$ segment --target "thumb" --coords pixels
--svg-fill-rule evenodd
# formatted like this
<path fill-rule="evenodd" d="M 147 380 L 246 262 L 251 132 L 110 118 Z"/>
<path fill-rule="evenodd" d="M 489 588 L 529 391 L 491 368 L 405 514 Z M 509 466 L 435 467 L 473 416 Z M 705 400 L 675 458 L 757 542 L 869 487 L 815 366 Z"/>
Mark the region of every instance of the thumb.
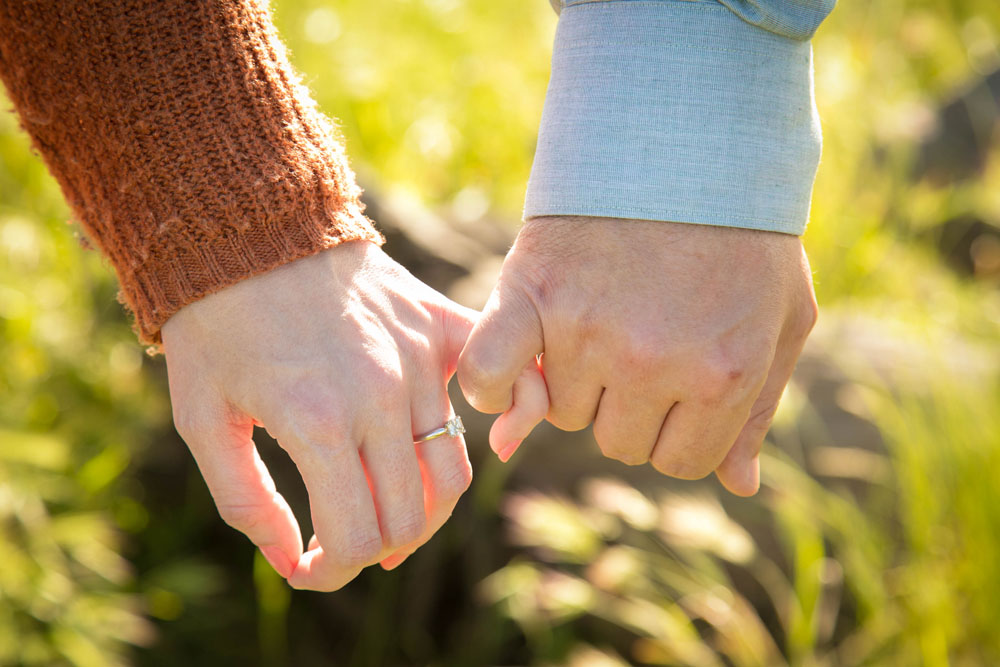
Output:
<path fill-rule="evenodd" d="M 444 311 L 444 356 L 446 363 L 446 378 L 450 380 L 456 371 L 460 355 L 476 323 L 480 316 L 479 312 L 445 298 Z"/>
<path fill-rule="evenodd" d="M 459 358 L 457 373 L 460 386 L 466 398 L 475 409 L 485 413 L 505 412 L 512 407 L 514 400 L 514 385 L 523 371 L 544 350 L 539 316 L 528 298 L 518 290 L 504 287 L 502 281 L 494 289 L 481 316 L 472 331 Z"/>

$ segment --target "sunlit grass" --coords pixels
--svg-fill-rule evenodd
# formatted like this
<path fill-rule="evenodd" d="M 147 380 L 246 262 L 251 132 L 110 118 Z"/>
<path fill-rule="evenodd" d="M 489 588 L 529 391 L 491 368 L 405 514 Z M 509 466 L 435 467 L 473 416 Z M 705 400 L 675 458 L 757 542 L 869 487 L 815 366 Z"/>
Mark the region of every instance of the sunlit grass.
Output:
<path fill-rule="evenodd" d="M 588 641 L 623 647 L 620 634 L 580 620 L 591 617 L 627 631 L 634 639 L 624 643 L 623 659 L 651 664 L 722 665 L 995 664 L 1000 658 L 998 627 L 1000 505 L 995 502 L 1000 475 L 1000 417 L 996 408 L 1000 391 L 974 392 L 943 377 L 930 391 L 917 394 L 867 386 L 864 400 L 885 438 L 892 478 L 849 490 L 841 484 L 821 484 L 779 450 L 771 449 L 764 459 L 764 489 L 755 503 L 762 514 L 748 524 L 753 536 L 732 520 L 712 496 L 663 491 L 657 500 L 611 479 L 586 482 L 579 501 L 522 494 L 507 503 L 513 539 L 539 558 L 514 562 L 484 583 L 484 592 L 524 629 L 541 660 L 559 660 L 578 633 Z M 556 532 L 541 519 L 554 513 L 567 516 L 573 506 L 578 520 L 562 522 Z M 641 524 L 629 520 L 632 508 L 640 508 Z M 648 528 L 649 512 L 655 512 L 657 528 Z"/>

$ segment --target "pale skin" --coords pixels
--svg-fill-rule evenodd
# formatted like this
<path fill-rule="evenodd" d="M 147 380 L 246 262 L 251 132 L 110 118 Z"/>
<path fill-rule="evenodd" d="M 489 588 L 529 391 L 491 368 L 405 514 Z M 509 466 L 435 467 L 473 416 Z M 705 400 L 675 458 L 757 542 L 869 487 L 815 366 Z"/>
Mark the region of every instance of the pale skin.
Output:
<path fill-rule="evenodd" d="M 224 521 L 248 536 L 292 587 L 324 591 L 339 589 L 371 563 L 393 568 L 442 525 L 471 481 L 472 472 L 462 437 L 445 437 L 415 446 L 414 435 L 432 431 L 453 414 L 446 387 L 476 315 L 424 285 L 370 242 L 349 242 L 238 283 L 180 309 L 162 329 L 175 425 L 192 451 Z M 265 427 L 297 465 L 308 491 L 315 534 L 304 551 L 298 524 L 258 455 L 251 436 L 255 424 Z"/>
<path fill-rule="evenodd" d="M 502 414 L 491 429 L 490 445 L 505 461 L 543 418 L 568 431 L 593 425 L 597 441 L 605 455 L 629 464 L 649 463 L 665 474 L 693 480 L 714 472 L 728 490 L 744 496 L 759 488 L 759 448 L 817 313 L 808 264 L 799 238 L 775 233 L 662 222 L 570 217 L 533 219 L 523 227 L 481 318 L 422 284 L 371 243 L 351 242 L 241 282 L 183 308 L 162 329 L 176 426 L 192 451 L 224 520 L 247 535 L 294 588 L 339 589 L 371 563 L 394 568 L 441 527 L 472 478 L 464 440 L 447 437 L 414 446 L 413 437 L 441 426 L 452 411 L 446 388 L 457 366 L 461 387 L 475 409 Z M 295 461 L 309 492 L 315 534 L 304 551 L 298 525 L 258 456 L 251 437 L 254 425 L 264 426 Z"/>

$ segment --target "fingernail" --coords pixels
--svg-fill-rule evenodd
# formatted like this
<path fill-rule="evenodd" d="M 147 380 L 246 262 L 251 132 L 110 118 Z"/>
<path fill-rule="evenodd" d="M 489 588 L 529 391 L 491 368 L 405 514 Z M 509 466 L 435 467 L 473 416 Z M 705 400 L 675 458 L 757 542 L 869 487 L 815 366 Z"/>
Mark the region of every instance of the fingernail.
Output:
<path fill-rule="evenodd" d="M 503 462 L 507 462 L 521 443 L 521 439 L 512 441 L 502 446 L 497 452 L 499 459 Z"/>
<path fill-rule="evenodd" d="M 292 573 L 293 569 L 293 565 L 289 557 L 279 548 L 275 546 L 263 546 L 259 549 L 268 562 L 282 578 L 287 579 Z"/>

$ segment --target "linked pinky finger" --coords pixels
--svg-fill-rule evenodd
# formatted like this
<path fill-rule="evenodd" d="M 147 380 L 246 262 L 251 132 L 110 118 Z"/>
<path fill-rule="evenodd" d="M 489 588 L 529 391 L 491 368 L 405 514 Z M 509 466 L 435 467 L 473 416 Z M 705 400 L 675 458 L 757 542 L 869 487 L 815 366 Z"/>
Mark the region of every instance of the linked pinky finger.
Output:
<path fill-rule="evenodd" d="M 508 461 L 521 443 L 546 416 L 549 408 L 549 398 L 545 380 L 537 360 L 533 358 L 523 369 L 513 385 L 513 398 L 511 407 L 497 418 L 491 428 L 489 439 L 491 448 L 503 462 Z"/>

